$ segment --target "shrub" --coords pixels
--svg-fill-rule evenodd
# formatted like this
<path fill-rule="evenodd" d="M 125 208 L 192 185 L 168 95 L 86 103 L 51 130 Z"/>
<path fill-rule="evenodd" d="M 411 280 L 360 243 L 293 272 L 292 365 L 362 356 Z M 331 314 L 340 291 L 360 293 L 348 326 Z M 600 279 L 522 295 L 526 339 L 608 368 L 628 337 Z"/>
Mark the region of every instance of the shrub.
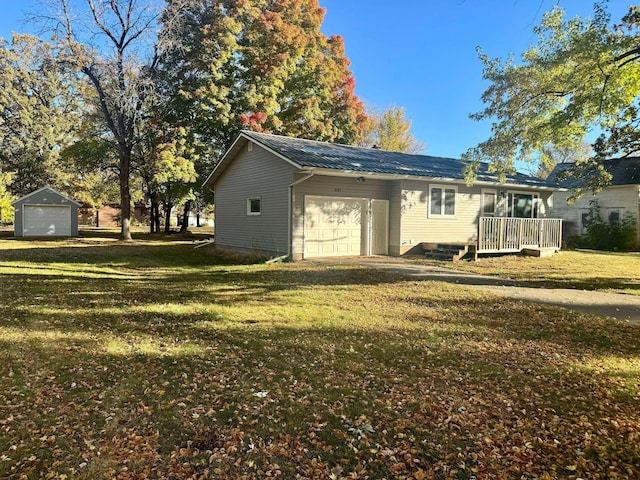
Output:
<path fill-rule="evenodd" d="M 636 242 L 636 222 L 633 216 L 627 212 L 622 219 L 616 216 L 611 215 L 606 223 L 602 216 L 600 207 L 597 200 L 591 200 L 587 223 L 587 233 L 583 240 L 582 246 L 600 250 L 611 250 L 615 251 L 620 250 L 626 251 L 633 250 L 637 247 Z"/>

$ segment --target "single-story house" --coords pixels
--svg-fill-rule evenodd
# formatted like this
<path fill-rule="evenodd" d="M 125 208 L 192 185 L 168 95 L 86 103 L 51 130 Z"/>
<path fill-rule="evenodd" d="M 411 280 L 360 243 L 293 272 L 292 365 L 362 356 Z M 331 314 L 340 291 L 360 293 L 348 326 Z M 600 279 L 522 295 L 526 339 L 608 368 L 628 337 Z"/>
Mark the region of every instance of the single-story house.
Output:
<path fill-rule="evenodd" d="M 564 220 L 565 227 L 564 236 L 586 235 L 589 220 L 590 202 L 597 201 L 602 219 L 608 223 L 621 221 L 626 216 L 631 216 L 635 221 L 637 232 L 636 236 L 637 240 L 636 247 L 640 249 L 640 157 L 626 157 L 601 161 L 603 168 L 612 176 L 609 186 L 597 193 L 587 192 L 570 205 L 566 201 L 572 193 L 572 189 L 584 187 L 584 180 L 578 181 L 571 177 L 562 178 L 561 173 L 571 169 L 573 163 L 562 163 L 557 165 L 549 176 L 548 181 L 555 183 L 563 189 L 556 194 L 554 213 Z"/>
<path fill-rule="evenodd" d="M 19 237 L 58 236 L 78 236 L 78 208 L 82 205 L 49 187 L 44 187 L 12 202 L 14 209 L 14 236 Z"/>
<path fill-rule="evenodd" d="M 476 253 L 499 252 L 517 252 L 529 247 L 560 249 L 561 220 L 549 218 L 555 188 L 540 179 L 519 173 L 508 177 L 504 184 L 482 164 L 473 186 L 466 185 L 462 160 L 401 153 L 320 142 L 254 132 L 243 131 L 223 156 L 205 182 L 205 186 L 214 190 L 216 215 L 215 245 L 221 248 L 277 256 L 287 256 L 294 260 L 324 256 L 397 255 L 418 251 L 427 244 L 457 244 L 471 246 Z"/>

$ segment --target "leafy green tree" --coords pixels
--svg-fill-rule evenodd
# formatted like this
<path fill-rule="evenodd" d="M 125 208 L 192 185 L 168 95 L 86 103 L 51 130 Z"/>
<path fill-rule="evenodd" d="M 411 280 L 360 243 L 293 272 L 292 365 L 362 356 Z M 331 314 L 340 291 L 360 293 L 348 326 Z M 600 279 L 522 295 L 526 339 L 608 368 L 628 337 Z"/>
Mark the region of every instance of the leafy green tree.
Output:
<path fill-rule="evenodd" d="M 532 170 L 530 174 L 542 179 L 547 179 L 551 172 L 557 164 L 564 163 L 569 163 L 574 164 L 582 162 L 591 157 L 593 150 L 592 145 L 584 140 L 577 149 L 573 147 L 558 147 L 552 144 L 548 144 L 543 146 L 540 153 L 544 159 L 539 161 Z"/>
<path fill-rule="evenodd" d="M 391 107 L 381 114 L 374 112 L 368 112 L 368 118 L 365 124 L 365 133 L 364 138 L 359 145 L 370 147 L 374 145 L 384 150 L 415 154 L 424 152 L 425 148 L 424 144 L 416 139 L 411 132 L 411 121 L 407 119 L 404 108 L 400 107 Z"/>
<path fill-rule="evenodd" d="M 118 203 L 119 199 L 118 176 L 118 161 L 112 139 L 109 134 L 102 129 L 103 122 L 94 108 L 86 111 L 80 126 L 76 129 L 73 143 L 61 150 L 59 162 L 60 167 L 70 172 L 68 182 L 67 193 L 79 202 L 96 210 L 109 203 Z M 91 101 L 88 105 L 94 105 Z"/>
<path fill-rule="evenodd" d="M 635 61 L 638 54 L 638 8 L 633 6 L 620 27 L 613 26 L 604 5 L 596 4 L 593 18 L 579 18 L 567 19 L 563 10 L 557 6 L 544 15 L 542 22 L 534 30 L 538 37 L 537 43 L 522 54 L 519 63 L 512 56 L 504 62 L 499 59 L 491 59 L 480 49 L 479 54 L 484 66 L 484 79 L 492 83 L 481 97 L 487 107 L 471 117 L 477 120 L 493 119 L 491 137 L 468 151 L 463 157 L 472 162 L 467 170 L 468 177 L 472 181 L 478 161 L 490 161 L 493 169 L 503 177 L 505 173 L 513 171 L 514 161 L 541 161 L 549 166 L 552 158 L 544 152 L 545 146 L 551 145 L 560 150 L 579 150 L 581 144 L 589 134 L 603 133 L 595 145 L 596 153 L 601 157 L 620 152 L 624 154 L 639 149 L 633 138 L 638 120 L 638 96 L 640 92 L 640 63 Z M 588 186 L 596 191 L 607 184 L 606 173 L 589 159 L 580 159 L 575 163 L 577 172 L 589 170 Z"/>
<path fill-rule="evenodd" d="M 11 184 L 11 174 L 0 172 L 0 223 L 12 223 L 13 221 L 14 210 L 11 202 L 17 198 L 9 193 L 7 190 L 7 186 Z"/>
<path fill-rule="evenodd" d="M 22 196 L 46 185 L 66 191 L 69 184 L 69 170 L 60 166 L 59 153 L 69 142 L 82 111 L 80 82 L 75 76 L 63 70 L 58 60 L 58 52 L 48 43 L 34 36 L 14 34 L 11 44 L 0 40 L 0 124 L 0 170 L 12 173 L 7 189 L 15 195 Z"/>
<path fill-rule="evenodd" d="M 354 143 L 362 136 L 365 117 L 364 107 L 354 92 L 355 84 L 340 36 L 328 38 L 319 31 L 325 13 L 315 0 L 169 0 L 163 19 L 163 38 L 169 39 L 158 69 L 159 89 L 163 101 L 159 115 L 169 123 L 184 130 L 198 177 L 186 198 L 184 213 L 186 219 L 196 192 L 202 199 L 201 184 L 213 167 L 215 159 L 227 148 L 243 128 L 342 143 Z M 181 230 L 187 229 L 184 221 Z"/>
<path fill-rule="evenodd" d="M 142 3 L 136 0 L 85 0 L 73 3 L 69 0 L 55 0 L 59 13 L 58 20 L 60 44 L 66 55 L 66 64 L 70 71 L 83 75 L 95 91 L 96 111 L 100 113 L 104 129 L 109 132 L 118 162 L 118 171 L 121 213 L 121 240 L 131 240 L 130 222 L 132 201 L 130 183 L 134 149 L 139 139 L 137 132 L 148 117 L 147 111 L 151 108 L 155 90 L 154 76 L 160 52 L 160 42 L 156 28 L 160 13 L 151 3 Z M 72 10 L 76 5 L 79 9 L 77 13 Z"/>
<path fill-rule="evenodd" d="M 174 206 L 193 197 L 192 186 L 197 177 L 192 158 L 196 157 L 187 144 L 185 129 L 179 128 L 171 128 L 159 120 L 159 124 L 152 122 L 147 122 L 144 140 L 137 145 L 136 153 L 139 157 L 139 173 L 144 182 L 146 194 L 151 201 L 150 233 L 159 232 L 159 204 L 163 203 L 165 218 L 165 234 L 170 231 L 170 216 Z"/>
<path fill-rule="evenodd" d="M 163 96 L 167 99 L 168 114 L 190 131 L 190 137 L 199 153 L 216 154 L 228 146 L 242 128 L 343 143 L 355 143 L 361 136 L 365 117 L 364 107 L 354 93 L 354 82 L 344 50 L 342 38 L 336 36 L 328 38 L 319 31 L 325 12 L 314 0 L 170 0 L 169 9 L 179 10 L 179 23 L 164 22 L 169 36 L 178 40 L 168 51 L 161 66 L 165 76 Z"/>

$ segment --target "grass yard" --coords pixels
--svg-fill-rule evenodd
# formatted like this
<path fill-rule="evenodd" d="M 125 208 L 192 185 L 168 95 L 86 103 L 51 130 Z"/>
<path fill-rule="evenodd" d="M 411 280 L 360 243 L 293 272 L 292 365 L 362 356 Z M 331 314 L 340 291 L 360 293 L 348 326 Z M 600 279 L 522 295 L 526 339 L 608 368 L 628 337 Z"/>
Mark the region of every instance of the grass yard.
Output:
<path fill-rule="evenodd" d="M 605 291 L 640 295 L 640 252 L 567 251 L 545 258 L 540 258 L 512 255 L 506 255 L 490 257 L 481 257 L 477 262 L 465 261 L 455 263 L 420 260 L 420 262 L 435 263 L 451 268 L 487 275 L 493 275 L 529 283 L 535 286 L 540 286 Z"/>
<path fill-rule="evenodd" d="M 0 478 L 101 479 L 187 478 L 448 479 L 609 479 L 640 478 L 640 327 L 544 306 L 511 301 L 449 284 L 421 282 L 353 266 L 332 267 L 306 264 L 237 265 L 206 247 L 194 250 L 192 239 L 137 236 L 143 239 L 127 244 L 95 236 L 65 241 L 0 240 Z"/>

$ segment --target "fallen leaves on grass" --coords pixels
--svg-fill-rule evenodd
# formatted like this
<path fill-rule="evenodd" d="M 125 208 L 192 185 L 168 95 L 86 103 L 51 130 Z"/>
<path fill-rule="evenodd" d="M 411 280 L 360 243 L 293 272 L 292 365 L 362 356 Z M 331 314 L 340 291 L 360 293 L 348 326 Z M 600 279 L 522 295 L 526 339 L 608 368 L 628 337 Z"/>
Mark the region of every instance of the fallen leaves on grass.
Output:
<path fill-rule="evenodd" d="M 298 265 L 207 267 L 207 257 L 198 249 L 190 270 L 162 257 L 114 283 L 97 277 L 94 267 L 82 284 L 83 296 L 66 277 L 43 285 L 34 268 L 32 281 L 3 275 L 0 285 L 6 291 L 19 290 L 24 297 L 39 296 L 47 309 L 17 308 L 10 295 L 0 310 L 0 474 L 3 478 L 244 479 L 279 478 L 355 479 L 376 478 L 432 479 L 555 478 L 640 478 L 640 411 L 640 328 L 528 303 L 514 302 L 444 284 L 414 281 L 354 267 L 334 268 Z M 112 254 L 125 266 L 128 258 L 119 251 Z"/>

